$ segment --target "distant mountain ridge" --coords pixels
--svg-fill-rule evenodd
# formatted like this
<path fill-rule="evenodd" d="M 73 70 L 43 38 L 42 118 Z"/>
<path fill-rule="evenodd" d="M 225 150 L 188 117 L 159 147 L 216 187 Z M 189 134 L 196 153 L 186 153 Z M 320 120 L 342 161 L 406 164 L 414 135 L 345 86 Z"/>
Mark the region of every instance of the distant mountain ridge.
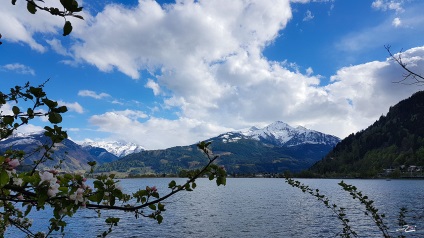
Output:
<path fill-rule="evenodd" d="M 58 165 L 62 160 L 61 169 L 65 171 L 82 171 L 87 170 L 90 168 L 86 162 L 95 161 L 99 164 L 115 161 L 118 157 L 102 148 L 92 147 L 88 147 L 84 148 L 71 140 L 66 139 L 59 143 L 55 144 L 52 156 L 55 160 L 50 160 L 39 166 L 40 170 L 44 168 L 51 169 Z M 43 132 L 37 132 L 35 133 L 17 133 L 8 138 L 4 139 L 0 141 L 0 152 L 10 149 L 24 150 L 29 156 L 20 164 L 27 165 L 31 165 L 33 161 L 41 158 L 44 149 L 39 149 L 44 145 L 51 144 L 50 138 L 46 137 Z M 32 152 L 39 150 L 38 152 L 34 153 Z"/>
<path fill-rule="evenodd" d="M 255 127 L 245 130 L 225 133 L 210 139 L 214 153 L 221 155 L 219 163 L 226 166 L 228 172 L 245 174 L 254 173 L 279 173 L 286 170 L 297 171 L 307 168 L 317 161 L 323 158 L 337 143 L 340 139 L 336 137 L 301 127 L 294 128 L 283 122 L 278 121 L 260 129 Z M 132 143 L 116 142 L 87 142 L 78 144 L 66 138 L 62 143 L 56 145 L 53 156 L 57 161 L 50 161 L 45 165 L 50 168 L 57 163 L 59 159 L 64 161 L 62 166 L 64 170 L 83 170 L 88 169 L 87 161 L 96 161 L 100 165 L 97 171 L 101 172 L 116 171 L 138 174 L 149 173 L 171 173 L 176 174 L 183 170 L 199 167 L 206 161 L 204 156 L 194 145 L 174 147 L 163 150 L 146 150 L 142 147 Z M 28 152 L 46 143 L 47 138 L 41 133 L 26 134 L 17 134 L 0 142 L 0 151 L 10 148 L 21 149 Z M 26 164 L 30 164 L 32 159 L 37 159 L 38 154 L 26 160 Z"/>
<path fill-rule="evenodd" d="M 230 138 L 235 134 L 240 134 L 248 138 L 258 140 L 264 143 L 273 145 L 278 146 L 296 146 L 304 144 L 320 144 L 334 146 L 341 140 L 338 137 L 322 133 L 317 131 L 311 130 L 301 126 L 295 128 L 281 121 L 277 121 L 261 129 L 256 127 L 252 127 L 248 130 L 236 132 L 232 132 L 221 135 L 222 139 Z"/>
<path fill-rule="evenodd" d="M 88 141 L 79 144 L 84 148 L 96 147 L 97 148 L 102 148 L 115 155 L 118 157 L 123 157 L 132 153 L 137 153 L 142 151 L 146 149 L 145 148 L 141 146 L 134 143 L 130 143 L 119 141 L 113 141 L 109 142 L 105 141 L 101 141 L 97 142 L 93 141 L 86 142 Z"/>
<path fill-rule="evenodd" d="M 280 173 L 287 170 L 294 171 L 299 171 L 307 168 L 317 161 L 323 158 L 341 139 L 334 136 L 311 130 L 302 127 L 294 128 L 283 122 L 277 121 L 264 128 L 260 129 L 253 127 L 247 130 L 241 131 L 228 132 L 206 140 L 212 142 L 211 147 L 214 153 L 220 155 L 219 164 L 224 165 L 229 173 L 243 174 L 266 173 Z M 196 148 L 196 145 L 174 147 L 163 150 L 143 151 L 131 154 L 111 163 L 106 163 L 98 168 L 97 172 L 108 172 L 113 171 L 126 172 L 131 174 L 150 173 L 171 173 L 175 174 L 182 170 L 197 168 L 206 163 L 206 159 L 202 153 Z"/>

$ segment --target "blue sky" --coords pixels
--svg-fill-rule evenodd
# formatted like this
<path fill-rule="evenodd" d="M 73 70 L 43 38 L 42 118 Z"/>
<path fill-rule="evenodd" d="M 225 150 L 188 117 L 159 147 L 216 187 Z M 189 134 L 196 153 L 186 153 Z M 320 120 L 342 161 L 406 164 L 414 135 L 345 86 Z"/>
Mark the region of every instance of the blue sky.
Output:
<path fill-rule="evenodd" d="M 50 79 L 45 88 L 49 97 L 69 107 L 62 124 L 73 141 L 105 141 L 120 140 L 137 143 L 148 149 L 156 149 L 192 144 L 228 131 L 239 130 L 253 126 L 262 127 L 279 120 L 294 126 L 299 125 L 343 138 L 351 133 L 364 129 L 388 111 L 389 107 L 406 98 L 422 88 L 416 85 L 404 85 L 393 83 L 402 79 L 403 70 L 391 60 L 384 46 L 391 45 L 394 53 L 403 50 L 403 59 L 411 68 L 419 73 L 423 71 L 424 43 L 422 36 L 424 32 L 424 2 L 417 0 L 376 0 L 370 1 L 320 0 L 274 0 L 154 1 L 148 0 L 79 2 L 84 8 L 84 21 L 70 18 L 75 29 L 68 38 L 61 35 L 63 19 L 38 12 L 34 16 L 28 13 L 23 1 L 18 0 L 16 6 L 5 2 L 0 10 L 0 32 L 3 36 L 0 48 L 0 70 L 1 90 L 6 91 L 9 87 L 29 81 L 36 85 Z M 29 126 L 22 128 L 22 132 L 38 130 L 45 124 L 45 120 L 36 120 Z M 55 5 L 57 1 L 45 0 L 46 6 Z M 6 114 L 12 105 L 6 105 L 2 109 Z"/>

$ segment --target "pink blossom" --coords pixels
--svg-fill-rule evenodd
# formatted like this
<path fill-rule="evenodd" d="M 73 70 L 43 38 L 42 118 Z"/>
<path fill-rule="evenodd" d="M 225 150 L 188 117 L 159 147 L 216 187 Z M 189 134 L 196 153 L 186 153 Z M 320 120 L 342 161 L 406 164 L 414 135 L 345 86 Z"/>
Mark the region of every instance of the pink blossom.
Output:
<path fill-rule="evenodd" d="M 24 198 L 22 194 L 21 194 L 16 197 L 20 200 L 23 200 Z"/>
<path fill-rule="evenodd" d="M 58 189 L 60 186 L 60 185 L 56 183 L 52 185 L 51 185 L 48 190 L 47 193 L 48 196 L 51 197 L 55 197 L 56 195 L 59 191 Z"/>
<path fill-rule="evenodd" d="M 84 199 L 83 195 L 84 191 L 82 188 L 78 188 L 76 192 L 68 197 L 72 200 L 75 200 L 75 204 L 78 204 L 78 202 L 82 202 L 81 203 L 85 202 Z"/>
<path fill-rule="evenodd" d="M 41 184 L 46 181 L 47 182 L 51 185 L 55 184 L 57 181 L 57 180 L 52 173 L 51 173 L 47 171 L 42 172 L 44 173 L 39 173 L 41 181 L 40 180 L 40 184 Z"/>
<path fill-rule="evenodd" d="M 20 163 L 18 159 L 13 159 L 9 161 L 8 164 L 12 169 L 13 169 L 20 165 Z"/>

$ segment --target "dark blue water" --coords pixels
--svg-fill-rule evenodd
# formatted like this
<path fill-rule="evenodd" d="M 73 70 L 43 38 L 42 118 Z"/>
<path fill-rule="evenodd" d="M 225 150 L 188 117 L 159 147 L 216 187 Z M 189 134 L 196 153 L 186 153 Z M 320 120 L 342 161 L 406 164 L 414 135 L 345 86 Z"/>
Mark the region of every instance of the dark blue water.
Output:
<path fill-rule="evenodd" d="M 259 178 L 234 178 L 227 180 L 227 186 L 217 187 L 215 183 L 203 178 L 197 181 L 198 187 L 192 192 L 183 192 L 167 200 L 163 223 L 159 225 L 154 221 L 146 218 L 135 219 L 133 214 L 113 211 L 102 211 L 103 218 L 99 219 L 94 211 L 85 209 L 77 213 L 73 218 L 69 219 L 65 237 L 94 237 L 107 229 L 104 220 L 108 215 L 120 217 L 121 221 L 109 237 L 203 237 L 333 237 L 343 228 L 335 215 L 320 202 L 310 195 L 302 193 L 299 189 L 293 188 L 285 183 L 283 179 Z M 397 218 L 400 207 L 405 206 L 408 210 L 406 221 L 417 226 L 417 232 L 407 233 L 407 237 L 424 237 L 424 180 L 345 180 L 348 184 L 352 184 L 375 201 L 375 206 L 388 216 L 385 220 L 392 231 L 397 228 Z M 313 188 L 319 188 L 322 193 L 327 195 L 332 202 L 347 208 L 347 216 L 351 220 L 351 224 L 360 237 L 382 237 L 377 228 L 370 219 L 363 215 L 364 209 L 356 200 L 352 200 L 337 184 L 340 180 L 301 179 L 301 181 Z M 171 179 L 123 179 L 120 183 L 126 192 L 134 191 L 141 187 L 156 185 L 163 196 L 167 190 L 167 185 Z M 47 211 L 32 215 L 35 221 L 35 227 L 40 229 L 48 223 Z M 6 237 L 25 237 L 14 230 L 10 229 Z M 398 233 L 393 232 L 392 237 L 397 237 Z"/>

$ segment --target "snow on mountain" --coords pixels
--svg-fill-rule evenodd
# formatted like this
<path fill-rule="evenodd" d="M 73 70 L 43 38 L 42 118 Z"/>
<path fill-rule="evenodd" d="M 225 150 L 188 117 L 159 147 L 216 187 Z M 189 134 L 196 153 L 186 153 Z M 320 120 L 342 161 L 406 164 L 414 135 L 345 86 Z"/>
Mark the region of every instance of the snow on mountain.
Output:
<path fill-rule="evenodd" d="M 254 127 L 248 129 L 243 131 L 234 132 L 230 132 L 222 135 L 219 137 L 225 142 L 233 142 L 238 140 L 242 137 L 253 139 L 280 146 L 294 146 L 304 144 L 315 144 L 336 145 L 340 140 L 339 138 L 334 136 L 325 134 L 317 131 L 311 130 L 301 126 L 295 128 L 281 121 L 277 121 L 261 129 Z"/>
<path fill-rule="evenodd" d="M 102 148 L 115 155 L 119 157 L 123 157 L 129 154 L 141 152 L 141 151 L 145 150 L 145 148 L 136 144 L 117 141 L 112 142 L 102 141 L 96 141 L 98 142 L 91 141 L 87 141 L 80 144 L 83 147 L 91 146 L 92 147 L 97 147 Z"/>

